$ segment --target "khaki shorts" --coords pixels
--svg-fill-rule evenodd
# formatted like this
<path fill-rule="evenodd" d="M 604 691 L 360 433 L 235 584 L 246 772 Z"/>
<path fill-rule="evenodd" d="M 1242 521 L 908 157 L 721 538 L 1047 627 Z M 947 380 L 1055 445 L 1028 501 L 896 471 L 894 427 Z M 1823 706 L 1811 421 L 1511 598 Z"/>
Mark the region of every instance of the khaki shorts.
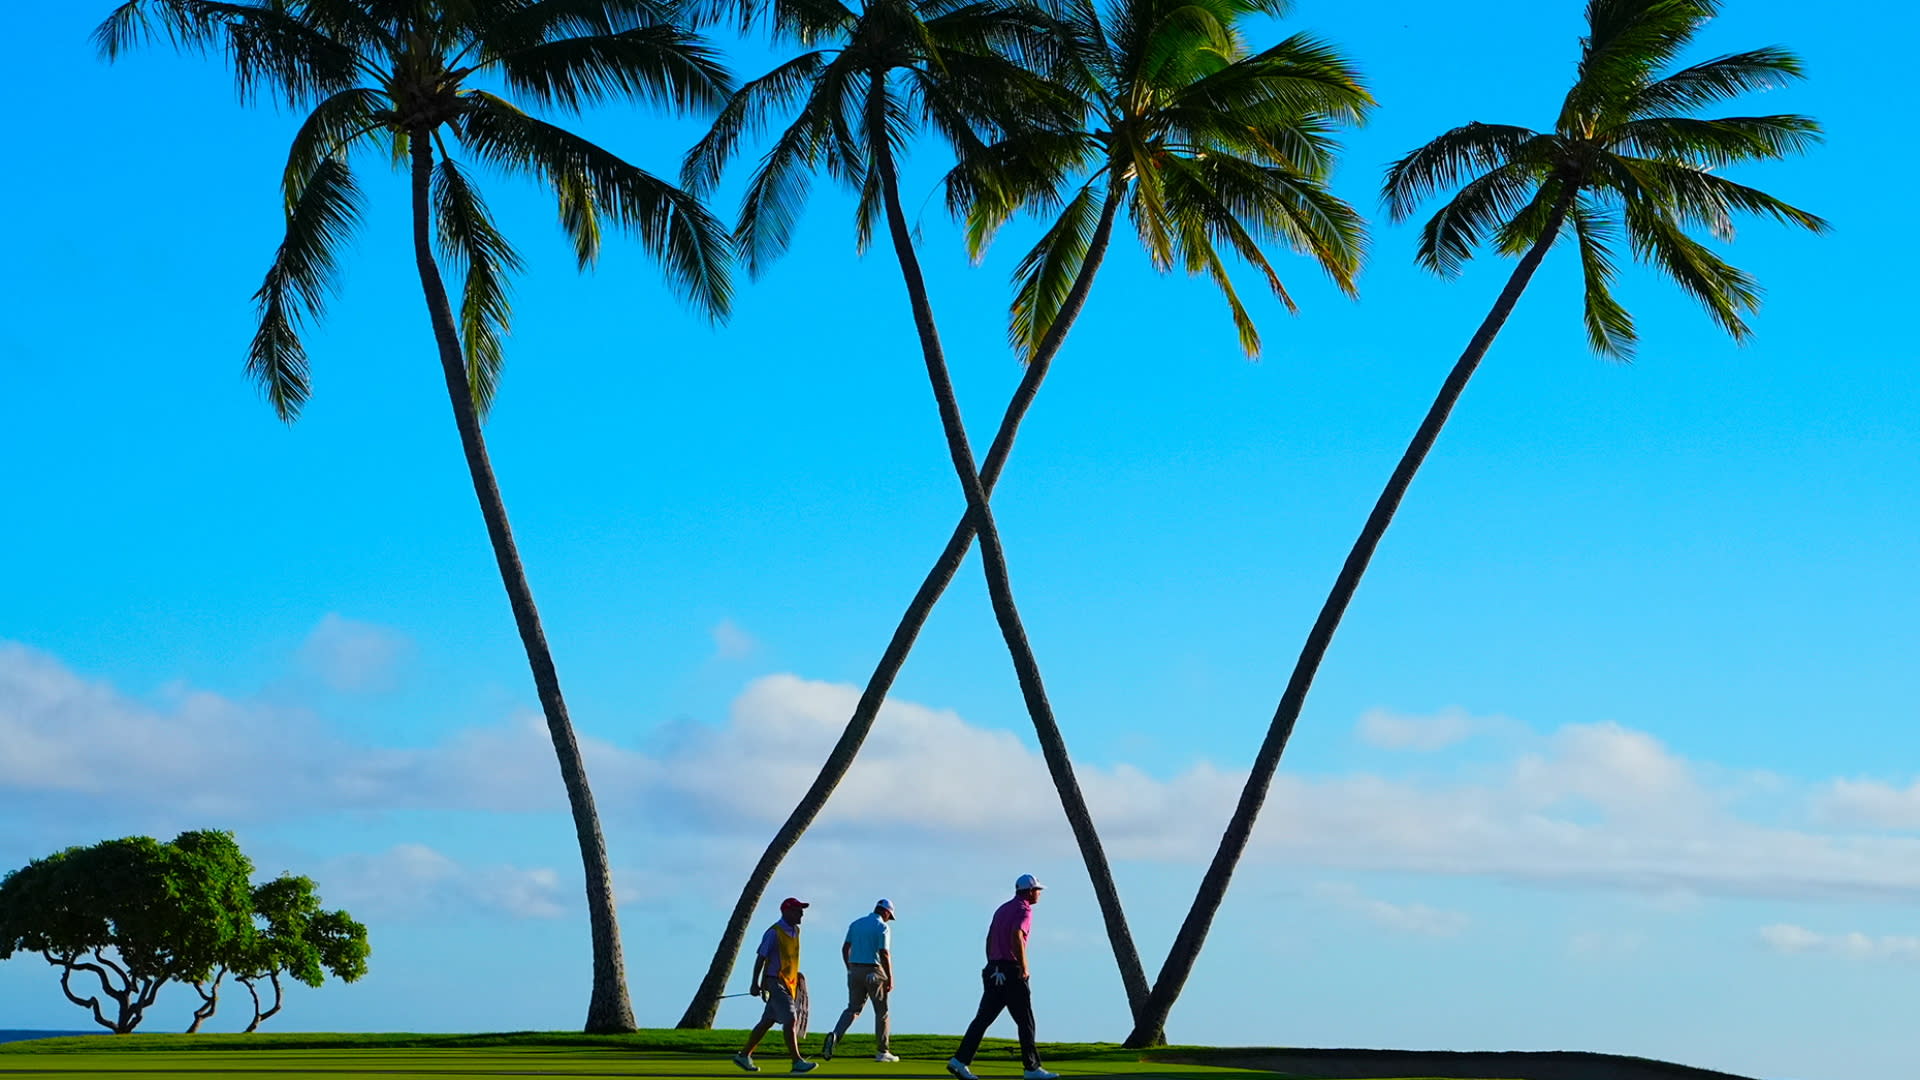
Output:
<path fill-rule="evenodd" d="M 793 1024 L 795 1020 L 795 1010 L 793 997 L 782 982 L 776 980 L 766 986 L 767 997 L 762 1019 L 763 1021 L 787 1025 Z"/>

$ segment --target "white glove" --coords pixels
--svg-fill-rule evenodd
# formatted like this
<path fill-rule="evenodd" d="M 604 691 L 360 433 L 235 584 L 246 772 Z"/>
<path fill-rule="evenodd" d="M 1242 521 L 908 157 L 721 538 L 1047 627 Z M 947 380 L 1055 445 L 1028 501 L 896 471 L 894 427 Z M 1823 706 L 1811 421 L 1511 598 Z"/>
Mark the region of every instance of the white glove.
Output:
<path fill-rule="evenodd" d="M 996 986 L 1004 987 L 1006 980 L 1006 975 L 1004 971 L 1000 970 L 995 970 L 990 977 L 993 982 Z"/>

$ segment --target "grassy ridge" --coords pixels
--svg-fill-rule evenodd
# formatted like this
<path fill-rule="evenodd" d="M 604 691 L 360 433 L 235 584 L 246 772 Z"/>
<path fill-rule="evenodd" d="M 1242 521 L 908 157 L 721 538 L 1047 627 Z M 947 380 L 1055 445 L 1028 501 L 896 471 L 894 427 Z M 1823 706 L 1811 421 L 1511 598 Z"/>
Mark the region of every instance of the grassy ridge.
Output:
<path fill-rule="evenodd" d="M 466 1034 L 378 1033 L 146 1034 L 52 1038 L 0 1044 L 0 1056 L 24 1054 L 248 1051 L 419 1049 L 544 1049 L 615 1050 L 724 1057 L 736 1051 L 745 1040 L 745 1029 L 691 1030 L 649 1029 L 623 1035 L 588 1035 L 575 1032 L 535 1031 Z M 1041 1043 L 1042 1056 L 1049 1061 L 1139 1061 L 1141 1054 L 1104 1043 Z M 959 1043 L 956 1035 L 896 1034 L 890 1039 L 892 1052 L 907 1060 L 945 1061 Z M 848 1059 L 871 1058 L 875 1048 L 871 1034 L 850 1033 L 840 1046 L 839 1057 Z M 981 1060 L 1018 1059 L 1018 1043 L 1008 1039 L 986 1039 L 980 1050 Z M 763 1043 L 758 1056 L 779 1056 L 780 1036 L 776 1029 Z M 823 1039 L 816 1033 L 805 1040 L 805 1052 L 816 1057 Z"/>
<path fill-rule="evenodd" d="M 221 1080 L 250 1080 L 297 1075 L 309 1077 L 377 1076 L 385 1080 L 487 1080 L 506 1076 L 649 1077 L 658 1080 L 745 1080 L 728 1059 L 744 1037 L 740 1031 L 651 1031 L 619 1036 L 589 1036 L 566 1032 L 523 1032 L 473 1035 L 383 1034 L 160 1035 L 45 1039 L 0 1047 L 0 1076 L 49 1080 L 127 1080 L 132 1077 L 217 1077 Z M 1155 1063 L 1108 1044 L 1051 1044 L 1047 1063 L 1070 1080 L 1123 1076 L 1128 1080 L 1228 1080 L 1261 1075 L 1195 1064 Z M 871 1036 L 848 1038 L 836 1058 L 813 1075 L 847 1080 L 947 1080 L 941 1065 L 957 1041 L 951 1036 L 897 1036 L 892 1046 L 905 1060 L 897 1064 L 875 1063 Z M 1021 1070 L 1017 1046 L 1009 1040 L 991 1040 L 974 1063 L 984 1080 L 1016 1080 Z M 788 1076 L 782 1049 L 764 1045 L 758 1059 L 767 1078 Z M 817 1037 L 807 1040 L 817 1059 Z"/>

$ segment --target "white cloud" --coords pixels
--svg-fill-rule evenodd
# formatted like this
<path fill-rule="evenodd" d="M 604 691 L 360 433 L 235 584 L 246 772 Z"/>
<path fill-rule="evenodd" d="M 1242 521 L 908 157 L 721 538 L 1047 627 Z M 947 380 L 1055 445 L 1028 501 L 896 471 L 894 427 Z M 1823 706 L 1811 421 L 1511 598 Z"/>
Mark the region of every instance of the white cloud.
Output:
<path fill-rule="evenodd" d="M 1320 882 L 1310 890 L 1314 896 L 1338 908 L 1358 915 L 1375 924 L 1394 931 L 1421 936 L 1442 937 L 1456 937 L 1466 929 L 1470 921 L 1465 913 L 1434 908 L 1419 903 L 1397 904 L 1365 895 L 1353 884 L 1341 882 Z"/>
<path fill-rule="evenodd" d="M 502 915 L 517 919 L 552 919 L 571 914 L 581 898 L 575 870 L 563 890 L 561 876 L 554 868 L 523 868 L 507 865 L 466 866 L 424 844 L 401 844 L 377 855 L 350 855 L 329 861 L 318 874 L 326 904 L 345 908 L 361 919 L 380 918 L 410 921 L 462 919 L 478 915 Z"/>
<path fill-rule="evenodd" d="M 299 657 L 302 666 L 322 680 L 330 689 L 345 693 L 385 693 L 397 688 L 404 664 L 412 655 L 412 643 L 396 630 L 328 613 L 322 618 L 301 647 Z"/>
<path fill-rule="evenodd" d="M 1902 831 L 1920 831 L 1920 778 L 1902 789 L 1880 781 L 1858 779 L 1839 779 L 1831 782 L 1816 799 L 1816 810 L 1823 820 L 1842 826 L 1859 826 Z"/>
<path fill-rule="evenodd" d="M 1246 858 L 1339 870 L 1408 872 L 1620 889 L 1654 899 L 1693 895 L 1910 901 L 1920 898 L 1920 838 L 1785 826 L 1772 820 L 1803 804 L 1794 788 L 1760 784 L 1682 759 L 1650 734 L 1608 723 L 1563 726 L 1499 768 L 1484 765 L 1455 783 L 1413 782 L 1372 775 L 1276 776 Z M 0 645 L 0 793 L 27 818 L 131 808 L 230 824 L 309 813 L 406 809 L 565 813 L 565 803 L 545 725 L 535 713 L 518 714 L 424 748 L 373 747 L 349 743 L 305 713 L 183 690 L 149 705 L 71 673 L 51 657 L 14 645 Z M 580 737 L 597 801 L 610 832 L 639 822 L 707 842 L 762 842 L 812 780 L 860 696 L 854 687 L 774 674 L 743 690 L 723 724 L 678 724 L 639 749 Z M 889 843 L 1005 842 L 1007 821 L 1025 822 L 1019 843 L 1031 857 L 1072 858 L 1074 848 L 1042 759 L 1016 732 L 980 726 L 948 710 L 895 701 L 888 705 L 815 829 L 825 839 L 851 842 L 880 835 Z M 1127 765 L 1076 770 L 1112 857 L 1192 867 L 1210 857 L 1246 774 L 1202 763 L 1174 776 L 1155 776 Z M 1765 821 L 1740 816 L 1742 806 L 1764 801 Z"/>
<path fill-rule="evenodd" d="M 1872 936 L 1858 931 L 1839 934 L 1823 934 L 1795 925 L 1782 923 L 1763 927 L 1758 935 L 1762 944 L 1771 950 L 1785 954 L 1824 953 L 1865 960 L 1895 960 L 1920 963 L 1920 936 Z"/>
<path fill-rule="evenodd" d="M 1455 745 L 1485 731 L 1491 726 L 1489 722 L 1476 719 L 1461 709 L 1448 709 L 1430 716 L 1409 716 L 1382 709 L 1372 709 L 1363 714 L 1356 726 L 1356 736 L 1367 745 L 1389 750 L 1431 752 Z"/>
<path fill-rule="evenodd" d="M 752 655 L 759 647 L 759 641 L 728 618 L 724 618 L 712 628 L 711 635 L 715 645 L 715 658 L 721 660 L 738 660 Z"/>

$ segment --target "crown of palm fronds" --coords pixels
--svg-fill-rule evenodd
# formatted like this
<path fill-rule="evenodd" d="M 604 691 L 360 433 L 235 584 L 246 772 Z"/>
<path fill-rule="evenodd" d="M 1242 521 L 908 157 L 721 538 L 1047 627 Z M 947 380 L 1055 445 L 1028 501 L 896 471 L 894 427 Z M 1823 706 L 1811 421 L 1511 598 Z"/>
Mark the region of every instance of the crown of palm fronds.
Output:
<path fill-rule="evenodd" d="M 1312 258 L 1340 289 L 1352 295 L 1366 244 L 1360 215 L 1328 190 L 1340 126 L 1362 123 L 1374 102 L 1355 69 L 1331 44 L 1300 33 L 1256 53 L 1247 47 L 1241 25 L 1252 14 L 1284 15 L 1286 0 L 1068 0 L 1033 56 L 1074 103 L 965 156 L 946 183 L 949 207 L 968 221 L 969 244 L 977 258 L 1002 225 L 1021 210 L 1058 216 L 1016 268 L 1009 336 L 1016 350 L 1029 358 L 1045 339 L 1086 260 L 1104 200 L 1121 198 L 1153 266 L 1210 276 L 1226 300 L 1244 351 L 1258 355 L 1260 334 L 1228 275 L 1224 251 L 1255 267 L 1275 296 L 1292 311 L 1296 305 L 1263 248 L 1276 241 Z"/>
<path fill-rule="evenodd" d="M 339 253 L 360 220 L 363 199 L 348 162 L 360 145 L 379 145 L 396 164 L 407 161 L 414 139 L 429 138 L 437 154 L 430 192 L 439 254 L 465 279 L 458 317 L 474 404 L 484 414 L 496 387 L 510 315 L 507 279 L 522 264 L 452 149 L 504 170 L 532 176 L 554 192 L 561 222 L 584 269 L 598 258 L 603 221 L 631 231 L 660 263 L 675 289 L 712 318 L 724 316 L 730 299 L 728 237 L 696 198 L 564 128 L 539 119 L 476 83 L 488 80 L 531 103 L 568 112 L 612 98 L 634 98 L 682 109 L 719 105 L 730 88 L 729 76 L 702 39 L 675 23 L 670 5 L 654 0 L 128 0 L 94 32 L 106 59 L 158 37 L 189 51 L 225 53 L 242 99 L 268 98 L 308 112 L 293 141 L 282 178 L 287 232 L 256 297 L 261 317 L 247 366 L 282 419 L 294 419 L 309 395 L 308 362 L 299 331 L 320 314 L 337 281 Z"/>
<path fill-rule="evenodd" d="M 735 238 L 750 273 L 759 274 L 786 249 L 814 172 L 822 171 L 860 193 L 855 222 L 858 244 L 864 251 L 880 208 L 880 193 L 874 167 L 879 154 L 897 160 L 916 131 L 929 126 L 964 152 L 1065 102 L 1059 91 L 1021 62 L 1038 44 L 1047 23 L 1034 9 L 1009 0 L 869 0 L 856 9 L 834 0 L 778 0 L 768 10 L 750 2 L 730 9 L 745 23 L 765 16 L 776 36 L 807 47 L 805 51 L 741 87 L 724 106 L 708 134 L 687 153 L 682 181 L 695 192 L 713 188 L 743 138 L 757 135 L 776 114 L 792 117 L 756 166 L 744 195 Z"/>
<path fill-rule="evenodd" d="M 1524 251 L 1564 223 L 1571 225 L 1584 273 L 1584 320 L 1590 344 L 1603 355 L 1629 358 L 1638 339 L 1632 318 L 1612 295 L 1620 243 L 1674 281 L 1737 341 L 1750 335 L 1742 314 L 1757 310 L 1761 292 L 1752 277 L 1722 260 L 1687 231 L 1699 227 L 1720 240 L 1732 239 L 1735 214 L 1758 214 L 1818 232 L 1828 227 L 1822 219 L 1765 193 L 1715 174 L 1723 166 L 1802 153 L 1821 139 L 1818 123 L 1804 115 L 1697 117 L 1698 112 L 1751 91 L 1779 87 L 1804 75 L 1798 57 L 1777 46 L 1730 54 L 1669 70 L 1720 6 L 1718 0 L 1590 0 L 1577 77 L 1551 132 L 1475 122 L 1450 130 L 1391 165 L 1382 191 L 1391 217 L 1403 221 L 1429 196 L 1458 189 L 1422 229 L 1417 259 L 1438 274 L 1456 275 L 1483 241 L 1510 256 Z"/>

